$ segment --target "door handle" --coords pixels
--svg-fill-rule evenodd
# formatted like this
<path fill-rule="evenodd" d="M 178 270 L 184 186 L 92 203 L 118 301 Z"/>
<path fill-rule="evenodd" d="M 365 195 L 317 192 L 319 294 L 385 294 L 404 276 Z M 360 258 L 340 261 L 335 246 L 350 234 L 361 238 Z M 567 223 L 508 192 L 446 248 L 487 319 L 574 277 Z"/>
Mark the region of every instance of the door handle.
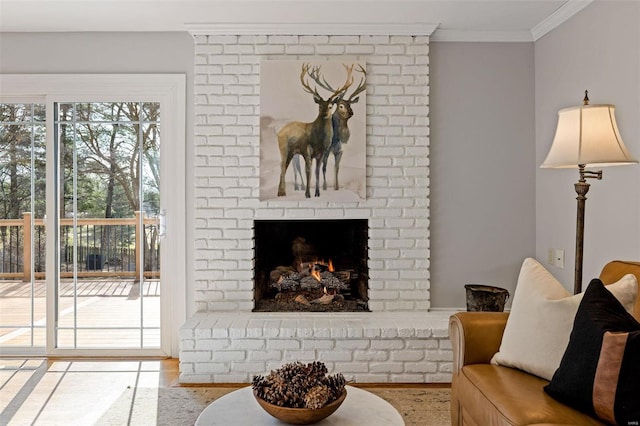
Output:
<path fill-rule="evenodd" d="M 164 237 L 166 234 L 166 209 L 161 209 L 161 210 L 158 217 L 159 218 L 158 233 L 159 237 Z"/>

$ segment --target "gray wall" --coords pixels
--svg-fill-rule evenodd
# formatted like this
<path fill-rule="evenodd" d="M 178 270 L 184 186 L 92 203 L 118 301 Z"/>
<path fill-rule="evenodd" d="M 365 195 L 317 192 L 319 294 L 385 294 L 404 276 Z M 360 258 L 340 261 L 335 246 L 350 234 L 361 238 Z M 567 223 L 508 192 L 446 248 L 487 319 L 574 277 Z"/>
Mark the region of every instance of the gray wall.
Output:
<path fill-rule="evenodd" d="M 589 90 L 591 104 L 608 103 L 616 105 L 616 117 L 623 140 L 636 159 L 640 158 L 640 1 L 596 1 L 565 23 L 536 42 L 535 46 L 536 130 L 536 165 L 542 164 L 553 139 L 559 109 L 580 104 L 585 89 Z M 591 188 L 587 195 L 585 227 L 583 288 L 596 276 L 607 261 L 614 259 L 640 260 L 640 165 L 603 168 L 604 176 L 602 181 L 590 180 Z M 573 185 L 578 179 L 577 169 L 544 169 L 536 171 L 536 256 L 544 260 L 549 247 L 565 249 L 565 269 L 549 267 L 551 272 L 572 291 L 575 248 L 576 196 Z"/>
<path fill-rule="evenodd" d="M 465 300 L 463 284 L 468 283 L 488 283 L 513 290 L 522 259 L 535 252 L 535 164 L 530 160 L 534 157 L 533 43 L 451 43 L 433 42 L 430 47 L 431 197 L 431 299 L 433 308 L 464 307 Z M 187 74 L 187 159 L 193 158 L 193 41 L 187 33 L 5 33 L 0 35 L 0 73 L 97 73 L 178 72 Z M 187 253 L 187 298 L 188 316 L 193 312 L 193 251 Z M 193 170 L 187 166 L 187 200 L 193 200 Z M 187 247 L 194 248 L 193 226 L 187 226 Z M 193 224 L 193 203 L 187 207 L 187 216 Z"/>
<path fill-rule="evenodd" d="M 431 118 L 430 166 L 431 170 L 431 265 L 432 307 L 465 307 L 464 283 L 482 283 L 507 288 L 512 294 L 523 258 L 535 255 L 535 165 L 532 160 L 535 154 L 534 111 L 534 43 L 463 43 L 433 42 L 430 49 Z"/>
<path fill-rule="evenodd" d="M 95 32 L 91 33 L 0 33 L 0 72 L 5 73 L 185 73 L 189 77 L 193 75 L 193 38 L 187 33 L 150 33 L 138 32 L 104 33 Z M 189 86 L 193 86 L 193 81 L 188 80 Z"/>

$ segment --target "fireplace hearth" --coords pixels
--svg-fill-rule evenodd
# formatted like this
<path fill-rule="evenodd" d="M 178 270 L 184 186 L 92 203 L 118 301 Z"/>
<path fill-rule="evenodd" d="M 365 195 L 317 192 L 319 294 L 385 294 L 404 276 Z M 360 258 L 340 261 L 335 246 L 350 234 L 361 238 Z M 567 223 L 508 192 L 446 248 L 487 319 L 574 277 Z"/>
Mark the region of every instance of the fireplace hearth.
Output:
<path fill-rule="evenodd" d="M 368 311 L 368 221 L 364 219 L 344 219 L 340 220 L 255 220 L 254 225 L 254 312 L 275 312 L 298 311 L 321 312 L 349 312 Z"/>

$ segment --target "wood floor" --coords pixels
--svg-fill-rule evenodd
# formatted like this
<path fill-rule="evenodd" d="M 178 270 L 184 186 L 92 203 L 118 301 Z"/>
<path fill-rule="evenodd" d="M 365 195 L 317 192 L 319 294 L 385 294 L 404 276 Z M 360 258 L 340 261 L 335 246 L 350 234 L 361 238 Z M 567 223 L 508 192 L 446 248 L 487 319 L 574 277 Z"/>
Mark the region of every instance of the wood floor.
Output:
<path fill-rule="evenodd" d="M 101 418 L 106 411 L 119 400 L 124 392 L 131 389 L 156 389 L 177 385 L 178 373 L 178 361 L 174 359 L 168 360 L 90 360 L 50 359 L 0 359 L 0 425 L 88 425 L 101 424 Z M 157 408 L 146 405 L 136 406 L 135 401 L 129 408 L 131 412 L 131 424 L 155 424 Z"/>
<path fill-rule="evenodd" d="M 178 383 L 179 363 L 177 359 L 139 359 L 135 360 L 116 359 L 86 359 L 0 358 L 0 425 L 15 426 L 31 425 L 40 426 L 58 425 L 63 426 L 189 426 L 211 399 L 194 404 L 203 394 L 215 392 L 221 395 L 249 384 L 212 384 L 197 386 L 182 386 Z M 407 426 L 441 426 L 450 424 L 448 402 L 448 384 L 355 384 L 392 402 L 405 418 Z M 160 420 L 163 409 L 162 395 L 179 393 L 184 398 L 171 401 L 168 409 L 172 412 L 188 410 L 189 421 L 170 419 Z M 440 401 L 440 407 L 428 404 L 428 390 L 435 389 L 445 393 L 446 401 Z M 389 392 L 404 395 L 399 401 L 388 397 Z M 422 409 L 422 414 L 413 412 L 412 406 Z"/>

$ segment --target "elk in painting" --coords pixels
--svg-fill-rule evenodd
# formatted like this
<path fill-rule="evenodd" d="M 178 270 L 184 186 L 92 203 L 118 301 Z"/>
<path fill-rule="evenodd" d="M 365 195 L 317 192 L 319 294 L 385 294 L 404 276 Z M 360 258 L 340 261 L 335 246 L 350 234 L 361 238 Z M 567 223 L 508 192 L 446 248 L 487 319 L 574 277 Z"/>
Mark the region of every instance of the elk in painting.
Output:
<path fill-rule="evenodd" d="M 311 165 L 312 159 L 316 160 L 315 176 L 316 180 L 315 196 L 320 197 L 319 182 L 319 172 L 324 153 L 330 147 L 333 136 L 333 128 L 332 119 L 333 107 L 338 97 L 342 97 L 352 83 L 351 70 L 347 70 L 347 77 L 344 85 L 335 90 L 328 90 L 332 93 L 325 99 L 318 93 L 317 86 L 325 88 L 326 81 L 322 77 L 320 73 L 320 67 L 312 67 L 308 64 L 303 64 L 301 68 L 300 81 L 305 92 L 312 95 L 315 103 L 318 104 L 318 114 L 315 120 L 309 123 L 296 121 L 286 124 L 277 134 L 278 143 L 281 156 L 281 170 L 277 196 L 286 196 L 285 181 L 286 171 L 294 155 L 299 154 L 305 159 L 306 184 L 305 197 L 310 199 L 310 185 Z M 312 88 L 309 83 L 309 77 L 318 85 Z"/>
<path fill-rule="evenodd" d="M 340 164 L 343 153 L 342 145 L 348 142 L 350 135 L 350 131 L 348 125 L 348 121 L 353 115 L 353 110 L 351 106 L 359 101 L 358 95 L 366 89 L 366 70 L 360 65 L 358 65 L 357 71 L 363 74 L 358 86 L 348 98 L 344 98 L 345 92 L 336 98 L 336 108 L 332 115 L 332 128 L 333 132 L 331 144 L 328 149 L 324 152 L 322 160 L 323 182 L 323 190 L 327 190 L 326 175 L 327 162 L 331 152 L 334 156 L 334 168 L 335 174 L 334 187 L 335 191 L 339 189 L 339 179 L 338 179 Z M 349 74 L 353 66 L 350 68 L 345 65 Z M 328 84 L 326 90 L 333 90 Z"/>

